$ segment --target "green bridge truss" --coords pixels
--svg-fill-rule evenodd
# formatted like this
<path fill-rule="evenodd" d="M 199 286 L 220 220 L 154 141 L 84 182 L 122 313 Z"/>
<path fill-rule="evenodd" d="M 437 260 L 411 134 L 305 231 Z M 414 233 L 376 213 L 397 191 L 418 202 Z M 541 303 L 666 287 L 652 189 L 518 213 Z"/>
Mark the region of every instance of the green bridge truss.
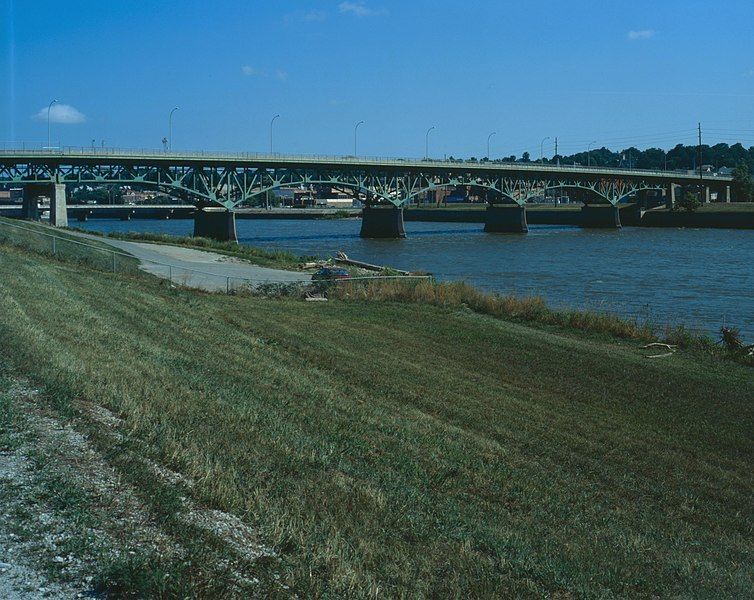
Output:
<path fill-rule="evenodd" d="M 536 163 L 484 163 L 379 159 L 203 154 L 169 154 L 152 152 L 69 150 L 62 151 L 0 151 L 0 184 L 20 185 L 53 183 L 79 185 L 113 184 L 147 186 L 194 203 L 214 204 L 230 209 L 254 203 L 255 198 L 277 188 L 324 185 L 339 189 L 357 190 L 365 195 L 368 203 L 403 206 L 422 193 L 454 186 L 470 186 L 491 191 L 496 202 L 522 205 L 530 198 L 543 195 L 546 190 L 568 188 L 587 190 L 593 202 L 616 205 L 621 199 L 639 191 L 667 189 L 671 185 L 704 185 L 715 188 L 730 185 L 731 178 L 709 177 L 700 180 L 700 174 L 672 172 L 545 165 Z"/>

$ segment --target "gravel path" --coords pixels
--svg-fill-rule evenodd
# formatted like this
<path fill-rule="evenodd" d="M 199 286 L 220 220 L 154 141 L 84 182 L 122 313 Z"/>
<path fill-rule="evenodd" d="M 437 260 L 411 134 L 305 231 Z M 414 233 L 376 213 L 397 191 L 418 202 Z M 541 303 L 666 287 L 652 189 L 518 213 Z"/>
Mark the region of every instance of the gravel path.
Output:
<path fill-rule="evenodd" d="M 141 261 L 141 269 L 161 278 L 168 278 L 183 286 L 210 291 L 225 291 L 243 286 L 256 287 L 262 284 L 273 283 L 286 284 L 311 281 L 311 274 L 257 266 L 245 261 L 217 253 L 178 246 L 126 241 L 75 232 L 70 232 L 80 237 L 108 244 L 130 254 Z"/>

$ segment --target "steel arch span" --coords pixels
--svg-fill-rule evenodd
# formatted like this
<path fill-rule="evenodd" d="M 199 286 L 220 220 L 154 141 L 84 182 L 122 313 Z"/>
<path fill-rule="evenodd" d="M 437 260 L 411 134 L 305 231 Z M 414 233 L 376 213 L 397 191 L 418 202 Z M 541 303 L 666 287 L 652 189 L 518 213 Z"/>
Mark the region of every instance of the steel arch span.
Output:
<path fill-rule="evenodd" d="M 108 184 L 150 186 L 170 194 L 193 198 L 198 204 L 213 204 L 230 210 L 248 202 L 257 195 L 283 187 L 305 187 L 317 185 L 354 189 L 366 195 L 368 204 L 389 204 L 400 208 L 422 193 L 452 186 L 471 186 L 490 190 L 509 201 L 522 206 L 530 199 L 552 189 L 569 188 L 588 191 L 600 201 L 614 205 L 627 196 L 640 191 L 665 189 L 673 185 L 730 185 L 730 177 L 707 178 L 704 182 L 696 175 L 685 172 L 647 171 L 593 167 L 543 165 L 536 163 L 472 163 L 452 161 L 414 161 L 410 160 L 195 154 L 191 155 L 121 151 L 96 151 L 87 149 L 58 151 L 0 151 L 0 184 L 20 185 L 35 184 L 103 185 Z"/>

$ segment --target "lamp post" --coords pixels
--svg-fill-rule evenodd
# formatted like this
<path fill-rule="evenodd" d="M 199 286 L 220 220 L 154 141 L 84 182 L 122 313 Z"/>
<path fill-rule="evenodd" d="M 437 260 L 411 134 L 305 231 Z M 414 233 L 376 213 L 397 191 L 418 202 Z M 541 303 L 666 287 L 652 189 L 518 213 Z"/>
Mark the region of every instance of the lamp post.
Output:
<path fill-rule="evenodd" d="M 273 154 L 273 127 L 274 123 L 280 116 L 281 115 L 277 114 L 271 119 L 270 126 L 270 154 Z"/>
<path fill-rule="evenodd" d="M 51 109 L 54 104 L 58 103 L 58 100 L 55 99 L 50 102 L 49 106 L 48 104 L 47 119 L 48 139 L 47 148 L 50 149 L 51 147 L 51 129 L 50 122 L 51 124 L 50 117 Z"/>
<path fill-rule="evenodd" d="M 425 137 L 425 159 L 428 159 L 428 141 L 430 132 L 436 128 L 435 126 L 431 126 L 427 131 Z"/>
<path fill-rule="evenodd" d="M 365 123 L 365 121 L 361 120 L 355 125 L 354 132 L 354 156 L 357 156 L 357 134 L 359 126 Z"/>
<path fill-rule="evenodd" d="M 174 112 L 175 112 L 180 109 L 178 108 L 180 107 L 175 107 L 170 111 L 169 120 L 169 130 L 168 147 L 171 152 L 172 150 L 172 121 Z"/>
<path fill-rule="evenodd" d="M 490 141 L 492 137 L 496 135 L 496 132 L 492 131 L 488 136 L 487 141 L 487 159 L 491 161 L 490 153 L 491 155 L 490 148 Z"/>
<path fill-rule="evenodd" d="M 588 156 L 588 168 L 590 165 L 590 154 L 591 146 L 597 142 L 595 141 L 589 142 L 587 154 Z"/>
<path fill-rule="evenodd" d="M 548 137 L 543 138 L 540 145 L 540 162 L 543 162 L 543 148 L 544 142 L 550 139 L 549 135 Z"/>

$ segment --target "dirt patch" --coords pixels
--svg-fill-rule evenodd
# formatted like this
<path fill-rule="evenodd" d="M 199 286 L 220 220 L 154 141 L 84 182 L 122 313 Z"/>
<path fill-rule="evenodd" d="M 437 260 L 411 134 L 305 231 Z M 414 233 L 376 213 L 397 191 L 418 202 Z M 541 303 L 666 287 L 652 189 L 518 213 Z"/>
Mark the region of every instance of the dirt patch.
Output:
<path fill-rule="evenodd" d="M 0 599 L 99 597 L 98 576 L 108 564 L 126 565 L 141 556 L 151 556 L 177 563 L 191 561 L 183 544 L 163 528 L 154 511 L 101 453 L 101 446 L 88 438 L 84 421 L 89 418 L 97 428 L 98 439 L 110 437 L 114 446 L 128 437 L 124 422 L 105 408 L 92 403 L 79 403 L 83 419 L 63 418 L 49 410 L 36 388 L 0 364 L 0 546 Z M 223 572 L 235 582 L 231 587 L 237 596 L 260 582 L 241 567 L 262 558 L 273 559 L 276 553 L 260 543 L 254 531 L 234 515 L 200 506 L 189 497 L 193 483 L 182 475 L 152 461 L 141 459 L 160 481 L 179 490 L 181 507 L 175 517 L 187 525 L 206 531 L 227 547 L 227 560 L 222 566 Z M 285 595 L 285 587 L 275 583 L 276 588 Z"/>

